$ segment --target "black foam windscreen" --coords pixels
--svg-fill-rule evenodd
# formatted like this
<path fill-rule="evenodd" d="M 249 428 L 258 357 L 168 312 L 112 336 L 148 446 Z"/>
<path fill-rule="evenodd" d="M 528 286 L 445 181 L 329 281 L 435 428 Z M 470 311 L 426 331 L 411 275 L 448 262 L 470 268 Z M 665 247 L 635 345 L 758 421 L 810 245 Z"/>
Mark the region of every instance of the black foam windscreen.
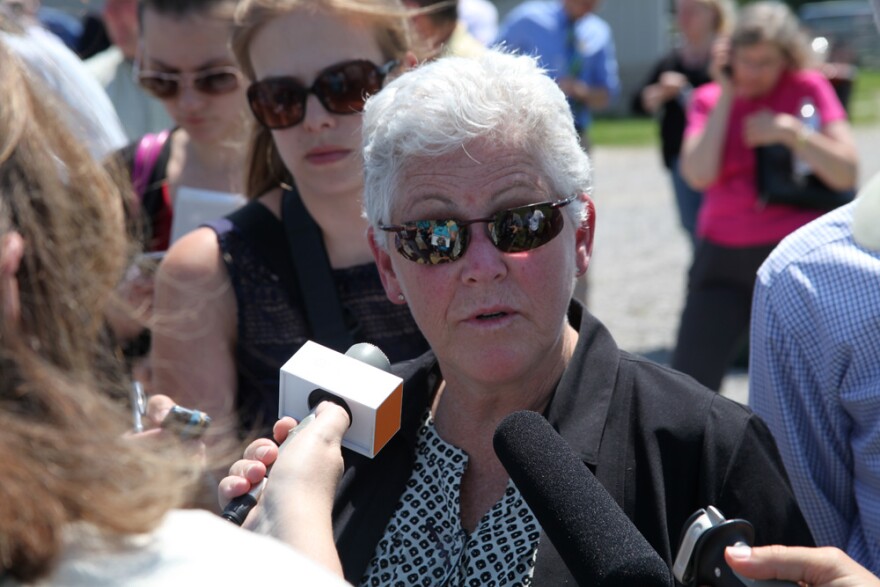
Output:
<path fill-rule="evenodd" d="M 581 586 L 673 586 L 671 570 L 592 473 L 544 417 L 535 412 L 521 411 L 506 417 L 497 428 L 493 439 L 495 451 L 498 457 L 575 579 Z"/>

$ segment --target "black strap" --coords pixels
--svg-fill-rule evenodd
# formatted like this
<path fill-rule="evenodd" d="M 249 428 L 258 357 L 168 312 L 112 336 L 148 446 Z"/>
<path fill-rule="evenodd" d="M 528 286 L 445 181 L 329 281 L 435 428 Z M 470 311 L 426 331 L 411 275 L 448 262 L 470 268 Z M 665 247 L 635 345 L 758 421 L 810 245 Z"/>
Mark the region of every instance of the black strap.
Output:
<path fill-rule="evenodd" d="M 346 352 L 354 342 L 354 328 L 346 327 L 346 315 L 339 299 L 320 229 L 303 205 L 296 188 L 284 191 L 282 198 L 282 224 L 278 223 L 273 213 L 261 203 L 254 201 L 226 216 L 246 236 L 247 240 L 273 273 L 277 274 L 284 290 L 288 292 L 293 306 L 303 305 L 311 340 L 340 352 Z"/>
<path fill-rule="evenodd" d="M 290 259 L 283 228 L 275 216 L 268 208 L 258 201 L 251 201 L 226 217 L 244 236 L 257 255 L 266 265 L 273 274 L 277 275 L 283 289 L 290 295 L 292 304 L 296 306 L 300 305 L 298 297 L 299 287 L 292 268 L 292 260 Z"/>
<path fill-rule="evenodd" d="M 353 334 L 346 325 L 345 315 L 333 279 L 332 270 L 320 229 L 306 209 L 298 193 L 294 189 L 284 191 L 282 202 L 282 220 L 293 266 L 297 277 L 306 311 L 307 319 L 311 327 L 312 341 L 345 353 L 354 342 Z"/>

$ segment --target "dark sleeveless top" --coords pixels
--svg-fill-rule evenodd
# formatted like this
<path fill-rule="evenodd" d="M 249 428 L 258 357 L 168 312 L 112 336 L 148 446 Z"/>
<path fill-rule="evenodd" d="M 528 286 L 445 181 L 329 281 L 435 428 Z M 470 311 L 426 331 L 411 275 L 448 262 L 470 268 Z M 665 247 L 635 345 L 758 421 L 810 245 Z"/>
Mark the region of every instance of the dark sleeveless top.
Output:
<path fill-rule="evenodd" d="M 270 435 L 272 426 L 278 417 L 279 369 L 310 337 L 299 292 L 290 293 L 283 288 L 279 279 L 260 258 L 241 230 L 226 218 L 208 224 L 217 232 L 219 245 L 235 293 L 237 306 L 237 340 L 235 352 L 238 378 L 237 407 L 242 432 Z M 428 345 L 415 323 L 407 306 L 392 304 L 385 295 L 375 263 L 331 271 L 340 301 L 349 319 L 356 324 L 355 335 L 356 342 L 369 342 L 379 347 L 392 363 L 417 357 L 428 350 Z M 276 218 L 273 226 L 265 226 L 266 230 L 284 231 L 282 223 Z"/>

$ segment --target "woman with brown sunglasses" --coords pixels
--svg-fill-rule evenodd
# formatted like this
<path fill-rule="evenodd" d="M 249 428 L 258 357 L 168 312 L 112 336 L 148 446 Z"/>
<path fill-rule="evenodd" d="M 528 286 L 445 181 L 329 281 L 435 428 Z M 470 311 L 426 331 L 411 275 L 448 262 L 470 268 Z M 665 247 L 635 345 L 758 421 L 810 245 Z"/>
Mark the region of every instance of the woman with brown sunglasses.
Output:
<path fill-rule="evenodd" d="M 119 289 L 135 311 L 131 316 L 111 315 L 114 331 L 126 355 L 132 362 L 135 376 L 149 387 L 150 375 L 144 357 L 149 351 L 151 315 L 156 264 L 173 240 L 204 221 L 220 216 L 246 202 L 242 195 L 248 124 L 248 115 L 244 97 L 244 79 L 236 66 L 228 41 L 238 0 L 142 0 L 139 5 L 140 36 L 135 71 L 140 86 L 160 100 L 176 126 L 159 133 L 145 135 L 117 153 L 113 164 L 119 167 L 124 184 L 129 180 L 134 193 L 129 201 L 131 229 L 147 254 L 136 259 Z"/>
<path fill-rule="evenodd" d="M 386 298 L 366 238 L 367 223 L 361 216 L 362 189 L 361 112 L 366 96 L 378 92 L 388 76 L 395 75 L 415 63 L 408 31 L 408 12 L 395 0 L 244 0 L 238 10 L 232 45 L 242 71 L 249 80 L 248 101 L 257 122 L 251 141 L 245 191 L 251 203 L 232 216 L 189 234 L 172 247 L 157 272 L 156 313 L 162 322 L 155 330 L 152 357 L 155 389 L 173 397 L 179 403 L 201 409 L 230 431 L 268 433 L 277 416 L 279 369 L 306 340 L 327 341 L 321 337 L 327 321 L 337 320 L 341 327 L 336 349 L 344 351 L 351 342 L 370 342 L 379 346 L 393 362 L 414 357 L 428 349 L 406 306 L 393 304 Z M 317 285 L 325 287 L 318 301 L 336 298 L 329 306 L 329 318 L 313 308 L 311 293 Z M 288 239 L 311 233 L 306 245 L 291 245 Z"/>
<path fill-rule="evenodd" d="M 136 141 L 120 153 L 130 173 L 143 215 L 143 237 L 147 251 L 165 251 L 170 244 L 175 206 L 180 189 L 192 188 L 225 194 L 241 194 L 243 190 L 243 172 L 246 150 L 248 119 L 244 97 L 244 79 L 236 66 L 228 41 L 238 0 L 143 0 L 139 7 L 140 38 L 135 75 L 142 88 L 161 101 L 176 125 L 170 132 L 147 136 Z"/>

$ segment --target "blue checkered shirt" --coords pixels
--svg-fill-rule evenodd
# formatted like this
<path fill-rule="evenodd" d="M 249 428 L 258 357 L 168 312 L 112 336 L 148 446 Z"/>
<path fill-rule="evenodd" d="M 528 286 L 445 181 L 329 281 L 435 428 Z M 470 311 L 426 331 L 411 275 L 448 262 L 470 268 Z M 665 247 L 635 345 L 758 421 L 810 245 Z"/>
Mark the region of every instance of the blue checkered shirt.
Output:
<path fill-rule="evenodd" d="M 773 432 L 804 515 L 818 545 L 835 545 L 876 574 L 880 571 L 880 252 L 863 249 L 852 240 L 853 203 L 815 220 L 786 238 L 760 268 L 754 294 L 751 337 L 750 404 Z"/>

